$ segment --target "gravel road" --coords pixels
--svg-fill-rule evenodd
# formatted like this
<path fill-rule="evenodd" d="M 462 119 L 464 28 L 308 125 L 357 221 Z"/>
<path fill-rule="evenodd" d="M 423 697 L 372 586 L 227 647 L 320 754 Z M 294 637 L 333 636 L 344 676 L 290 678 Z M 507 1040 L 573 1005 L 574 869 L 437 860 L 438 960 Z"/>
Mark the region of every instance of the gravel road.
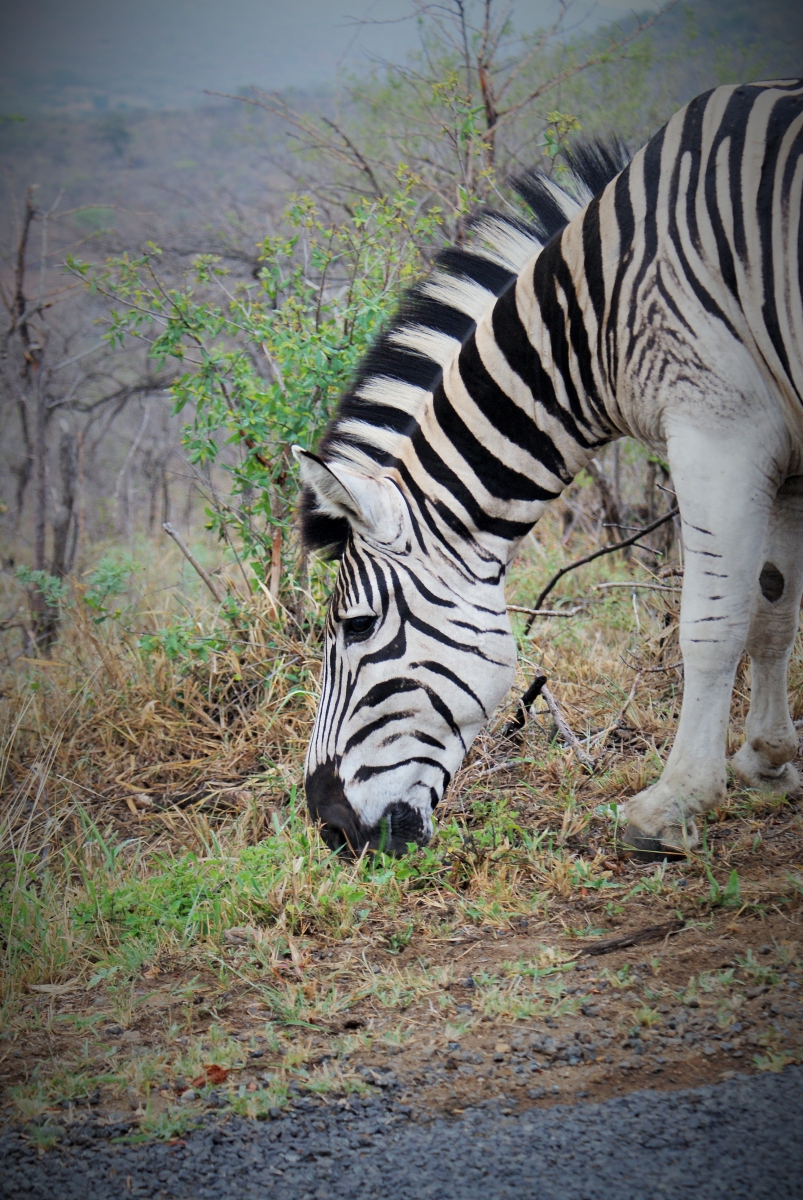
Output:
<path fill-rule="evenodd" d="M 782 1073 L 738 1077 L 718 1085 L 679 1092 L 638 1092 L 597 1104 L 575 1104 L 510 1114 L 508 1099 L 498 1096 L 455 1119 L 417 1120 L 405 1106 L 378 1097 L 329 1107 L 305 1100 L 294 1112 L 261 1123 L 215 1117 L 180 1144 L 116 1142 L 128 1128 L 85 1121 L 65 1128 L 60 1146 L 41 1157 L 13 1131 L 0 1136 L 0 1196 L 38 1200 L 103 1200 L 114 1197 L 270 1198 L 274 1200 L 325 1200 L 329 1197 L 460 1200 L 535 1197 L 541 1200 L 652 1200 L 689 1195 L 696 1200 L 796 1200 L 803 1197 L 803 1068 L 791 1067 Z"/>

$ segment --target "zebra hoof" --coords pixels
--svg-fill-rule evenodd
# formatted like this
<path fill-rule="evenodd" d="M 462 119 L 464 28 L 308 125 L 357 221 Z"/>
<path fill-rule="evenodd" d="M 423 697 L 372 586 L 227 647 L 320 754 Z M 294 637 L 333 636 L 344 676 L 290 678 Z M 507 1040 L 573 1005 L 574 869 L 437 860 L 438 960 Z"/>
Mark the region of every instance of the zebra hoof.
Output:
<path fill-rule="evenodd" d="M 790 761 L 777 766 L 768 765 L 749 743 L 745 743 L 731 760 L 731 766 L 737 778 L 747 786 L 772 791 L 779 794 L 784 794 L 790 799 L 798 797 L 803 789 L 799 773 Z"/>
<path fill-rule="evenodd" d="M 645 833 L 630 822 L 621 833 L 621 849 L 625 855 L 637 861 L 644 862 L 656 862 L 665 859 L 677 860 L 686 856 L 685 850 L 681 847 L 663 842 L 660 838 Z"/>

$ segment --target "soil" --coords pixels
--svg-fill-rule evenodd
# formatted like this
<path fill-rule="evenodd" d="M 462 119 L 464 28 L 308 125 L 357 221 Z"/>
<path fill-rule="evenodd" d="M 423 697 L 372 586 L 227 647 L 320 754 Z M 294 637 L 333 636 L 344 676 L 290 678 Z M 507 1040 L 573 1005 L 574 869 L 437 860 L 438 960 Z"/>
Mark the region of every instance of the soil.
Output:
<path fill-rule="evenodd" d="M 419 936 L 398 955 L 369 936 L 318 947 L 309 966 L 346 967 L 358 956 L 377 974 L 410 964 L 451 969 L 436 1006 L 430 994 L 399 1013 L 362 1000 L 337 1021 L 297 1030 L 298 1044 L 306 1047 L 309 1069 L 339 1055 L 339 1066 L 377 1090 L 423 1113 L 458 1114 L 493 1095 L 511 1112 L 587 1099 L 598 1101 L 630 1090 L 687 1088 L 803 1061 L 802 890 L 800 886 L 800 810 L 788 805 L 761 819 L 761 845 L 746 851 L 744 831 L 730 822 L 709 828 L 717 877 L 730 867 L 738 845 L 739 902 L 701 910 L 701 897 L 708 885 L 697 864 L 667 864 L 664 875 L 678 884 L 668 896 L 631 896 L 620 914 L 606 915 L 607 895 L 596 892 L 553 904 L 548 921 L 518 921 L 501 928 L 465 927 L 446 940 Z M 244 1044 L 242 1060 L 232 1068 L 227 1085 L 249 1093 L 261 1087 L 262 1075 L 276 1066 L 261 1034 L 271 1014 L 248 987 L 223 992 L 213 976 L 167 969 L 139 982 L 132 1016 L 124 1029 L 107 1014 L 102 996 L 92 1003 L 86 992 L 32 1000 L 29 1017 L 41 1012 L 41 1033 L 33 1029 L 7 1047 L 0 1063 L 0 1081 L 5 1089 L 29 1078 L 35 1069 L 76 1052 L 89 1031 L 43 1021 L 47 1011 L 92 1017 L 92 1037 L 121 1055 L 164 1045 L 166 1030 L 187 1008 L 186 987 L 192 992 L 192 1036 L 200 1038 L 215 1023 Z M 559 1015 L 512 1021 L 475 1013 L 476 976 L 493 976 L 502 963 L 537 961 L 546 945 L 573 964 L 562 977 L 566 992 Z M 113 1094 L 101 1090 L 84 1101 L 101 1120 L 113 1122 L 132 1115 Z M 654 879 L 655 867 L 611 860 L 612 867 L 633 885 Z M 173 1106 L 186 1084 L 174 1081 L 151 1098 L 152 1108 Z M 443 1007 L 467 1026 L 456 1041 L 445 1041 Z M 198 1112 L 227 1103 L 225 1091 L 197 1096 Z M 647 940 L 603 952 L 608 939 L 643 935 Z M 387 1044 L 380 1035 L 398 1026 L 401 1014 L 405 1033 L 400 1045 Z M 344 1054 L 342 1034 L 361 1031 L 369 1045 L 354 1045 Z M 584 926 L 594 931 L 592 939 L 570 935 Z M 303 1082 L 291 1085 L 291 1095 L 303 1095 Z"/>

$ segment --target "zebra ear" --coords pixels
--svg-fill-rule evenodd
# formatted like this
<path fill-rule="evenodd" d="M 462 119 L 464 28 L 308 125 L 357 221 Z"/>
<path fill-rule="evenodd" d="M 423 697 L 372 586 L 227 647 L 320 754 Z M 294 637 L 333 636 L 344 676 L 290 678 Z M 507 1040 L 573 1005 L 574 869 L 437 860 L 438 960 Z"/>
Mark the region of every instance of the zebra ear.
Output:
<path fill-rule="evenodd" d="M 340 465 L 326 463 L 316 455 L 298 446 L 293 446 L 292 451 L 299 465 L 302 483 L 313 493 L 318 511 L 336 519 L 346 519 L 352 527 L 366 528 L 379 533 L 388 515 L 388 499 L 385 488 L 381 482 L 366 475 L 359 474 Z"/>

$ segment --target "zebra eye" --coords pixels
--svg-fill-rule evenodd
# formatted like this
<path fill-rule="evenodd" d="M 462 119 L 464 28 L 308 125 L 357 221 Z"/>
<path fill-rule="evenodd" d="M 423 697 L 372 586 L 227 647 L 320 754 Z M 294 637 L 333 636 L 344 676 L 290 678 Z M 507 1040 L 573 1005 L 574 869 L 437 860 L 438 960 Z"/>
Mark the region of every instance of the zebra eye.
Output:
<path fill-rule="evenodd" d="M 351 642 L 361 640 L 367 636 L 373 628 L 376 622 L 376 617 L 373 615 L 364 615 L 347 618 L 342 621 L 342 626 L 345 638 L 347 642 Z"/>

